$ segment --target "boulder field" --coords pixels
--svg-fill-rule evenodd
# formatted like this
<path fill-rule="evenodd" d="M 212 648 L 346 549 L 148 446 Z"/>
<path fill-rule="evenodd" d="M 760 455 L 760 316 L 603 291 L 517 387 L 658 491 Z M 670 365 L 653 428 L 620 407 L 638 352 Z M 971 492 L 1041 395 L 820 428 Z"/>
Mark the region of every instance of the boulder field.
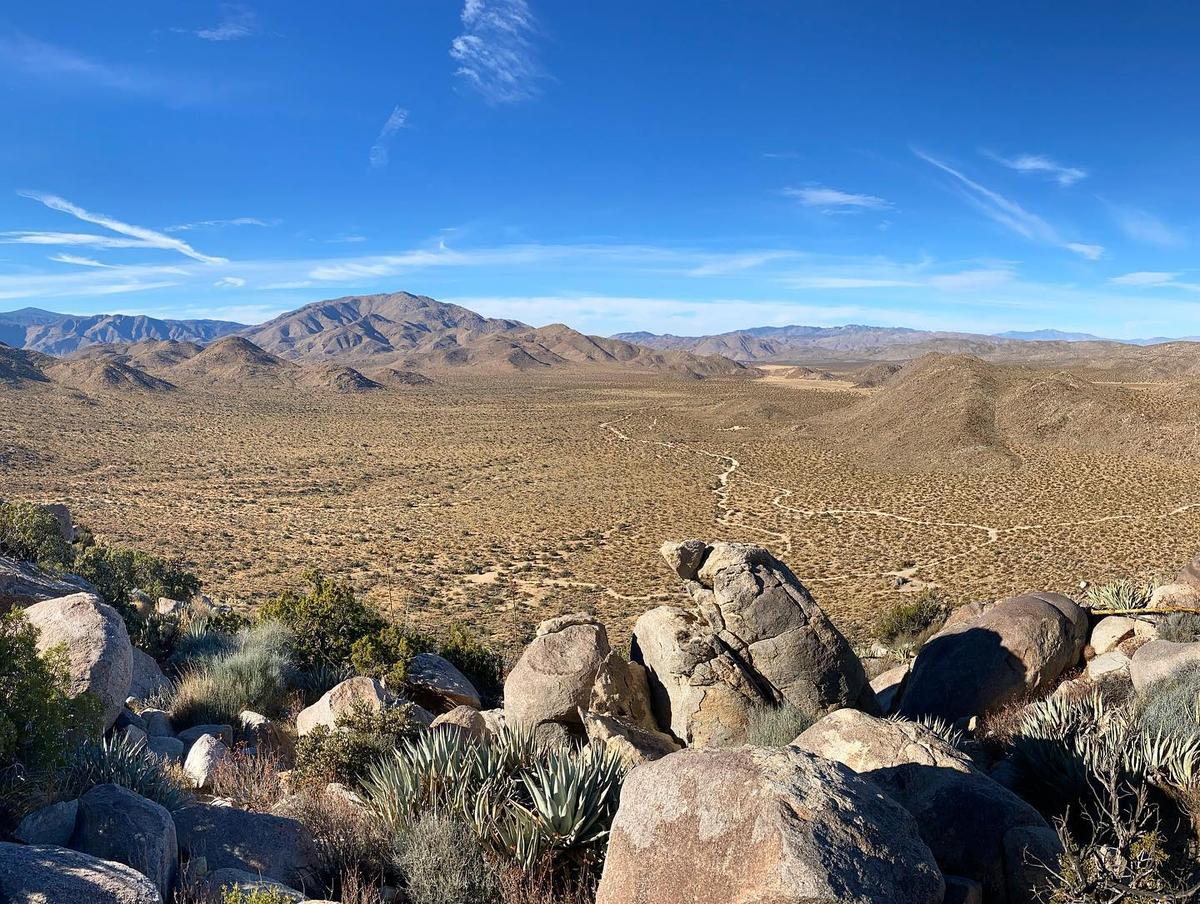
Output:
<path fill-rule="evenodd" d="M 286 725 L 243 711 L 239 725 L 199 725 L 175 732 L 166 711 L 134 702 L 171 689 L 156 661 L 133 647 L 121 617 L 90 591 L 45 596 L 55 585 L 20 567 L 26 617 L 41 630 L 41 648 L 64 647 L 72 692 L 94 694 L 103 705 L 106 730 L 134 740 L 182 770 L 198 799 L 173 811 L 112 783 L 28 813 L 0 850 L 0 901 L 86 901 L 143 904 L 168 900 L 187 864 L 204 863 L 209 897 L 224 887 L 273 889 L 287 899 L 304 900 L 323 855 L 309 829 L 282 807 L 271 813 L 239 809 L 207 795 L 215 772 L 237 743 L 269 748 L 322 727 L 339 732 L 339 717 L 363 707 L 376 712 L 405 702 L 419 730 L 484 740 L 505 726 L 528 730 L 544 742 L 591 743 L 612 751 L 628 768 L 610 835 L 596 904 L 947 904 L 1023 904 L 1043 897 L 1061 843 L 1044 816 L 1013 790 L 1008 761 L 986 764 L 955 733 L 999 711 L 1050 695 L 1117 682 L 1136 695 L 1200 659 L 1200 644 L 1156 640 L 1156 617 L 1117 615 L 1099 619 L 1061 593 L 1037 592 L 957 608 L 911 659 L 868 673 L 858 655 L 789 568 L 759 545 L 689 540 L 662 546 L 662 558 L 683 583 L 679 602 L 650 610 L 635 621 L 628 655 L 613 649 L 605 626 L 590 615 L 570 614 L 544 621 L 505 678 L 503 709 L 480 710 L 483 697 L 455 665 L 431 653 L 415 657 L 404 693 L 362 675 L 342 680 Z M 784 710 L 805 715 L 799 734 L 762 742 L 754 726 L 764 713 Z M 1196 605 L 1200 590 L 1180 582 L 1174 598 Z M 356 789 L 330 785 L 343 800 L 362 805 Z"/>

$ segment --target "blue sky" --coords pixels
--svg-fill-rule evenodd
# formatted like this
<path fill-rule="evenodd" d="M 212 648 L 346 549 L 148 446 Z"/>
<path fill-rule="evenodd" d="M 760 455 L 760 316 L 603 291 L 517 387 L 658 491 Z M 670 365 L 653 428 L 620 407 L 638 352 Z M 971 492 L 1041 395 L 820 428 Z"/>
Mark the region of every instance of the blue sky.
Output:
<path fill-rule="evenodd" d="M 319 298 L 404 289 L 538 324 L 561 321 L 598 334 L 637 329 L 698 334 L 763 324 L 853 322 L 983 331 L 1056 327 L 1119 337 L 1200 334 L 1200 231 L 1199 8 L 1181 3 L 914 2 L 894 4 L 416 0 L 385 3 L 265 2 L 238 4 L 128 0 L 121 3 L 9 4 L 0 16 L 0 307 L 260 320 Z"/>

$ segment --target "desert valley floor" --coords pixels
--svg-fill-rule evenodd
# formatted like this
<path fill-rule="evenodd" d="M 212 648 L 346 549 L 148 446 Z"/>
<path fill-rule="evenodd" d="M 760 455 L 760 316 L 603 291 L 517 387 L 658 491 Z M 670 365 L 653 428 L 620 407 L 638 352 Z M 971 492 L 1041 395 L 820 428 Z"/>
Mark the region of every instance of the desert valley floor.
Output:
<path fill-rule="evenodd" d="M 1200 464 L 1192 456 L 1138 458 L 1035 444 L 1015 449 L 1020 462 L 1011 468 L 912 470 L 865 462 L 855 451 L 803 428 L 802 420 L 858 402 L 867 391 L 836 381 L 494 376 L 448 375 L 433 384 L 362 393 L 185 390 L 167 394 L 65 392 L 38 387 L 0 392 L 0 496 L 67 502 L 80 520 L 110 540 L 182 558 L 192 563 L 213 596 L 251 601 L 297 583 L 308 565 L 345 578 L 418 625 L 460 617 L 502 644 L 513 646 L 543 617 L 585 608 L 626 629 L 640 612 L 681 593 L 656 552 L 662 540 L 696 536 L 762 542 L 788 563 L 845 632 L 863 638 L 878 612 L 903 594 L 936 583 L 956 602 L 1036 588 L 1071 590 L 1080 580 L 1171 571 L 1200 548 Z"/>

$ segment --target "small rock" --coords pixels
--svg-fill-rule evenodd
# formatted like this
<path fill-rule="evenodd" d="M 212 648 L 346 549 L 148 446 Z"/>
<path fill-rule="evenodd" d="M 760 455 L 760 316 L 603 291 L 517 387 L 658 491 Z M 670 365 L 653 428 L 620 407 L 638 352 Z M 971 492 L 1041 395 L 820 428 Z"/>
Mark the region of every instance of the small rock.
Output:
<path fill-rule="evenodd" d="M 480 739 L 488 735 L 487 722 L 478 710 L 469 706 L 458 706 L 446 713 L 435 718 L 430 726 L 432 730 L 445 730 L 456 731 L 471 739 Z"/>
<path fill-rule="evenodd" d="M 1096 655 L 1103 655 L 1112 651 L 1123 641 L 1135 634 L 1138 624 L 1138 619 L 1122 616 L 1108 616 L 1101 619 L 1092 630 L 1090 644 Z"/>
<path fill-rule="evenodd" d="M 40 844 L 60 846 L 66 846 L 74 832 L 78 808 L 78 800 L 70 800 L 48 805 L 30 813 L 22 819 L 13 835 L 15 839 L 25 844 Z"/>
<path fill-rule="evenodd" d="M 148 750 L 170 763 L 178 763 L 182 761 L 187 749 L 182 741 L 172 736 L 156 736 L 148 738 L 146 745 Z"/>
<path fill-rule="evenodd" d="M 1126 655 L 1118 650 L 1114 650 L 1097 656 L 1087 662 L 1086 673 L 1088 678 L 1094 681 L 1129 673 L 1131 659 Z"/>
<path fill-rule="evenodd" d="M 1179 643 L 1163 640 L 1153 640 L 1140 647 L 1130 659 L 1129 672 L 1134 688 L 1138 693 L 1142 693 L 1155 682 L 1168 677 L 1183 666 L 1200 661 L 1200 642 L 1190 643 Z"/>
<path fill-rule="evenodd" d="M 227 744 L 233 744 L 233 731 L 232 726 L 225 724 L 203 724 L 190 727 L 179 732 L 177 736 L 180 741 L 184 743 L 185 747 L 189 747 L 205 735 L 211 735 L 219 738 Z"/>
<path fill-rule="evenodd" d="M 160 694 L 169 693 L 173 687 L 171 682 L 166 678 L 156 660 L 135 646 L 132 650 L 132 677 L 129 695 L 138 700 L 145 700 Z"/>
<path fill-rule="evenodd" d="M 377 680 L 373 678 L 359 676 L 343 681 L 327 692 L 315 703 L 300 712 L 296 718 L 296 728 L 298 736 L 303 736 L 321 724 L 335 729 L 338 717 L 351 712 L 356 705 L 364 705 L 374 712 L 378 712 L 398 699 Z"/>
<path fill-rule="evenodd" d="M 535 727 L 543 723 L 556 722 L 581 731 L 579 710 L 588 707 L 591 690 L 602 662 L 610 651 L 605 627 L 588 616 L 574 615 L 549 620 L 539 625 L 537 636 L 526 649 L 506 679 L 504 695 L 506 719 L 511 723 Z"/>
<path fill-rule="evenodd" d="M 144 709 L 140 715 L 143 723 L 143 727 L 149 737 L 175 737 L 170 721 L 169 714 L 162 709 Z"/>
<path fill-rule="evenodd" d="M 192 780 L 198 789 L 210 788 L 217 764 L 229 756 L 229 749 L 220 739 L 212 735 L 203 735 L 191 746 L 184 763 L 184 771 Z"/>
<path fill-rule="evenodd" d="M 881 710 L 886 715 L 894 711 L 904 681 L 907 677 L 911 669 L 911 662 L 905 662 L 883 672 L 871 681 L 870 686 L 875 693 Z"/>

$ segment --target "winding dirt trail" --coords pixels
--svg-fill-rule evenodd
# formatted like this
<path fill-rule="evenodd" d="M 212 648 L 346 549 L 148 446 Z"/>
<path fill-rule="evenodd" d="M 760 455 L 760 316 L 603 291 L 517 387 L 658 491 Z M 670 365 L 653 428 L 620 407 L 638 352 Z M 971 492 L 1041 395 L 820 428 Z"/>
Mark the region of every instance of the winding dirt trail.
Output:
<path fill-rule="evenodd" d="M 1164 512 L 1147 514 L 1123 513 L 1078 520 L 1038 524 L 1022 524 L 1000 527 L 972 522 L 927 519 L 879 509 L 853 508 L 809 509 L 786 504 L 784 500 L 795 497 L 795 490 L 752 479 L 741 469 L 741 462 L 731 455 L 676 442 L 632 437 L 618 426 L 634 417 L 629 414 L 617 420 L 600 423 L 601 428 L 608 430 L 617 441 L 655 446 L 676 452 L 707 457 L 723 462 L 726 466 L 718 475 L 714 493 L 717 513 L 716 524 L 723 527 L 733 526 L 779 540 L 788 554 L 792 551 L 792 534 L 778 532 L 746 520 L 747 512 L 733 507 L 730 502 L 732 479 L 736 473 L 743 482 L 772 492 L 771 506 L 787 517 L 804 520 L 823 517 L 846 518 L 880 518 L 913 525 L 958 529 L 984 535 L 981 542 L 971 544 L 967 549 L 897 570 L 880 572 L 856 572 L 808 579 L 824 583 L 873 578 L 896 578 L 910 591 L 938 585 L 916 577 L 920 571 L 969 557 L 1011 535 L 1028 531 L 1092 525 L 1116 521 L 1163 521 L 1200 508 L 1200 502 L 1185 503 Z M 659 423 L 656 416 L 651 423 L 651 430 Z"/>

